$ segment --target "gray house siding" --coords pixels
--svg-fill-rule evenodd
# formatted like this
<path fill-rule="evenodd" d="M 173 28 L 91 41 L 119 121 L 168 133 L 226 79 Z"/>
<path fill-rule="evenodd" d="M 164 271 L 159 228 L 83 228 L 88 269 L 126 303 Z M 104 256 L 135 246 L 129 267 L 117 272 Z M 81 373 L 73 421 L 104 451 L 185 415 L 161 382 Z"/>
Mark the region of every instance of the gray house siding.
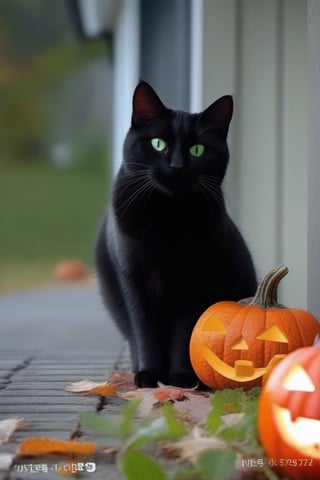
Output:
<path fill-rule="evenodd" d="M 185 110 L 189 110 L 190 106 L 190 10 L 190 0 L 140 0 L 140 20 L 141 24 L 140 45 L 140 78 L 150 83 L 159 94 L 164 103 L 173 108 Z"/>

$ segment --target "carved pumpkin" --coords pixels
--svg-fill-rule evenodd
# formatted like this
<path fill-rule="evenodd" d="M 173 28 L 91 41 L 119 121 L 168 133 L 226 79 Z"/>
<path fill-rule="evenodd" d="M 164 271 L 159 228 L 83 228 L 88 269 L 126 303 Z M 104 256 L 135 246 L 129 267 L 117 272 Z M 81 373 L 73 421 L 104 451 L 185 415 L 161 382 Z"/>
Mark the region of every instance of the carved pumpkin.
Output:
<path fill-rule="evenodd" d="M 274 370 L 262 390 L 259 402 L 258 427 L 261 441 L 267 453 L 271 465 L 277 472 L 286 475 L 295 480 L 302 479 L 313 479 L 320 478 L 320 344 L 319 339 L 317 345 L 299 349 L 287 356 Z"/>
<path fill-rule="evenodd" d="M 200 318 L 194 328 L 190 343 L 190 354 L 192 365 L 197 375 L 202 382 L 212 388 L 217 389 L 238 387 L 249 388 L 262 385 L 263 376 L 267 377 L 276 364 L 290 352 L 300 347 L 312 345 L 316 334 L 320 332 L 320 326 L 314 316 L 303 310 L 285 308 L 277 302 L 277 291 L 279 282 L 288 272 L 288 268 L 283 265 L 270 271 L 261 282 L 254 297 L 238 302 L 228 301 L 218 302 L 207 309 Z"/>

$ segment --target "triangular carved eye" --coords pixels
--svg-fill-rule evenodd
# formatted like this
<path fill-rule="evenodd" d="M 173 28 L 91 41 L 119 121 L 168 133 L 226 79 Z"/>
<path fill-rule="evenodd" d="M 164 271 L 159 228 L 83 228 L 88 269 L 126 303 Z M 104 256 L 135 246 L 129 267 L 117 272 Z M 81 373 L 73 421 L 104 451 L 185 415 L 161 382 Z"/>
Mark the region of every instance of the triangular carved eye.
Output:
<path fill-rule="evenodd" d="M 316 390 L 315 386 L 310 377 L 301 365 L 294 365 L 290 370 L 287 376 L 285 378 L 282 387 L 290 391 L 294 391 L 313 392 Z"/>
<path fill-rule="evenodd" d="M 209 331 L 224 334 L 226 333 L 226 328 L 222 321 L 220 320 L 218 316 L 213 316 L 208 318 L 204 324 L 202 331 Z"/>
<path fill-rule="evenodd" d="M 231 346 L 231 349 L 238 350 L 248 350 L 249 348 L 247 343 L 244 337 L 241 335 L 237 341 Z"/>
<path fill-rule="evenodd" d="M 264 340 L 273 341 L 277 342 L 288 343 L 288 339 L 287 338 L 280 329 L 277 325 L 273 325 L 273 326 L 264 331 L 264 332 L 257 337 L 257 339 Z"/>

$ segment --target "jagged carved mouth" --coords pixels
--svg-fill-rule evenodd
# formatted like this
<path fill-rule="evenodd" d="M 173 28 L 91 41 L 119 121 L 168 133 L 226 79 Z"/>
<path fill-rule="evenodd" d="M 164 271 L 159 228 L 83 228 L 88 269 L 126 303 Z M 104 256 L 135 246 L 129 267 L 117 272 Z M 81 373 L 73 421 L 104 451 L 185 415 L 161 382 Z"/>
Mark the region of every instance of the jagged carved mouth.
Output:
<path fill-rule="evenodd" d="M 227 378 L 239 382 L 245 382 L 258 379 L 274 368 L 276 364 L 287 355 L 281 354 L 277 354 L 273 356 L 267 366 L 256 368 L 251 360 L 235 360 L 234 366 L 230 366 L 222 360 L 207 347 L 202 345 L 201 350 L 203 356 L 214 371 Z"/>
<path fill-rule="evenodd" d="M 299 449 L 299 451 L 307 456 L 320 459 L 320 420 L 303 417 L 298 417 L 293 421 L 289 410 L 273 404 L 273 413 L 280 435 L 283 437 L 287 444 Z"/>

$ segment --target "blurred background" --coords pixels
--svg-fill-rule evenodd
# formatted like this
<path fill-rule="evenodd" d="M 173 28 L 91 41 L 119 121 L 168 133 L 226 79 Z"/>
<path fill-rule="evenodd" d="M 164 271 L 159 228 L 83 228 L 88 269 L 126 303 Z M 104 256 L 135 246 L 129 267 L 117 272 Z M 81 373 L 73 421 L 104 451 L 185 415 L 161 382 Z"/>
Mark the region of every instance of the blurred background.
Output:
<path fill-rule="evenodd" d="M 96 230 L 109 193 L 111 181 L 121 162 L 123 140 L 130 123 L 132 95 L 139 78 L 149 82 L 169 107 L 199 112 L 223 94 L 233 94 L 235 108 L 229 136 L 231 159 L 224 186 L 228 210 L 247 240 L 256 264 L 259 278 L 280 262 L 288 265 L 290 273 L 281 286 L 280 299 L 287 305 L 320 311 L 320 303 L 317 287 L 320 281 L 319 254 L 319 189 L 318 134 L 312 126 L 318 123 L 319 50 L 317 36 L 320 13 L 320 0 L 153 0 L 0 0 L 0 291 L 45 285 L 55 280 L 53 274 L 57 262 L 65 258 L 77 258 L 92 272 L 92 253 Z"/>
<path fill-rule="evenodd" d="M 110 125 L 112 121 L 112 70 L 110 60 L 111 48 L 107 38 L 97 38 L 89 43 L 77 33 L 70 2 L 63 0 L 48 1 L 41 0 L 1 0 L 0 7 L 0 220 L 0 293 L 14 289 L 43 285 L 54 281 L 54 269 L 57 262 L 64 258 L 78 258 L 91 270 L 93 245 L 98 223 L 105 204 L 110 175 Z"/>

